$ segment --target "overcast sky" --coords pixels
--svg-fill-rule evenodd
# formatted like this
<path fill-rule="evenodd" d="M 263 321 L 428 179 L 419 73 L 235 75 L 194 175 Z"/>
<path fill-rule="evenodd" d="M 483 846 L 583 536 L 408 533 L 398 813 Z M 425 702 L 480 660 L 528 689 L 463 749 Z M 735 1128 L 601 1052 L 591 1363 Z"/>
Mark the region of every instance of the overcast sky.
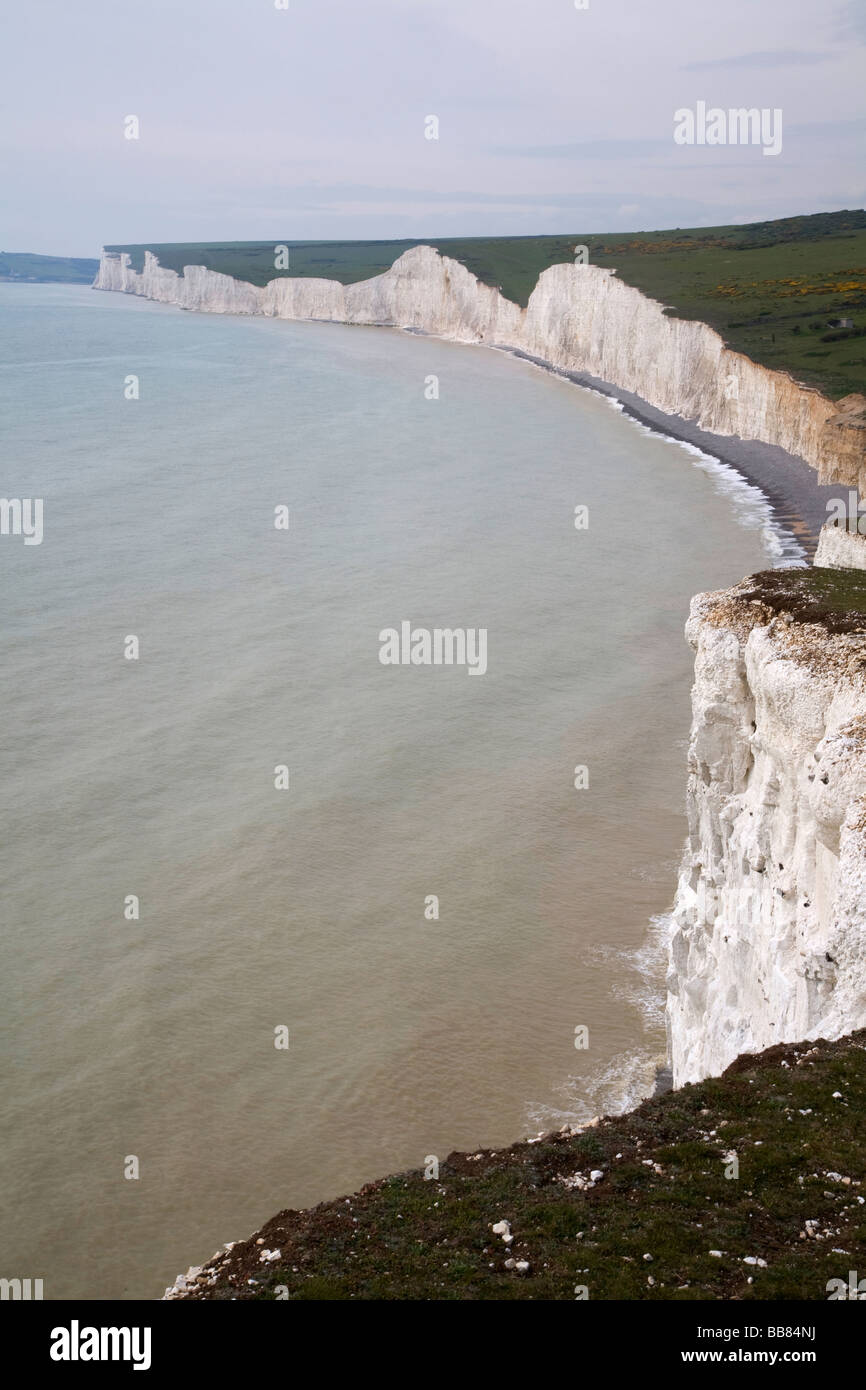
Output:
<path fill-rule="evenodd" d="M 94 256 L 103 243 L 144 241 L 402 237 L 636 230 L 747 221 L 865 204 L 866 0 L 591 0 L 584 11 L 571 0 L 289 0 L 285 11 L 270 0 L 5 0 L 0 36 L 0 250 Z M 702 100 L 711 106 L 783 109 L 783 149 L 775 159 L 753 146 L 689 147 L 673 143 L 674 111 Z M 141 121 L 139 140 L 124 139 L 124 119 L 133 114 Z M 439 140 L 425 139 L 425 117 L 439 118 Z"/>

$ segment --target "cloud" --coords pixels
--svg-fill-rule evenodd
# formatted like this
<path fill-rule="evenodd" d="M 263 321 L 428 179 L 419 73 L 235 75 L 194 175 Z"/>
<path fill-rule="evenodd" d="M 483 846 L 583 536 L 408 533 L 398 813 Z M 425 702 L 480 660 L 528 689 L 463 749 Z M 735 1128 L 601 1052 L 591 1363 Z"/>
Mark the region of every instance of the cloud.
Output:
<path fill-rule="evenodd" d="M 770 50 L 726 57 L 695 61 L 682 65 L 683 71 L 695 71 L 728 68 L 756 68 L 760 69 L 796 66 L 812 66 L 829 61 L 837 55 L 822 51 L 786 50 Z"/>
<path fill-rule="evenodd" d="M 496 192 L 461 189 L 442 190 L 404 186 L 378 186 L 346 183 L 331 185 L 305 184 L 279 190 L 286 205 L 306 207 L 340 204 L 363 205 L 396 204 L 504 206 L 510 205 L 561 206 L 588 206 L 597 201 L 607 206 L 610 200 L 607 194 L 589 194 L 585 192 L 551 191 L 516 192 L 512 190 Z M 253 206 L 265 192 L 264 188 L 247 186 L 244 191 Z"/>
<path fill-rule="evenodd" d="M 845 41 L 853 40 L 861 44 L 866 43 L 866 8 L 863 4 L 863 0 L 847 0 L 838 13 L 839 35 Z"/>
<path fill-rule="evenodd" d="M 494 146 L 489 152 L 494 155 L 504 157 L 570 159 L 625 159 L 640 158 L 650 153 L 671 152 L 672 140 L 600 139 L 566 144 L 533 146 Z"/>
<path fill-rule="evenodd" d="M 354 207 L 388 205 L 406 206 L 497 207 L 517 206 L 546 208 L 551 207 L 590 209 L 620 208 L 624 194 L 594 193 L 583 191 L 479 191 L 463 189 L 439 190 L 401 186 L 373 186 L 347 183 L 335 185 L 307 184 L 281 189 L 279 205 L 273 203 L 273 188 L 247 186 L 244 190 L 244 205 L 260 211 L 264 208 L 302 210 L 338 205 Z M 640 197 L 640 201 L 629 201 L 624 205 L 632 211 L 656 201 L 663 205 L 664 199 L 653 200 L 632 192 L 632 200 Z M 224 207 L 235 205 L 225 198 Z M 696 208 L 704 205 L 695 201 Z"/>
<path fill-rule="evenodd" d="M 271 0 L 239 6 L 238 0 L 151 0 L 147 8 L 93 0 L 85 8 L 60 0 L 5 6 L 3 41 L 16 61 L 5 64 L 0 140 L 4 238 L 24 249 L 89 254 L 103 241 L 269 239 L 275 226 L 291 237 L 394 237 L 464 229 L 470 235 L 542 233 L 561 227 L 667 226 L 727 221 L 726 208 L 763 218 L 819 208 L 840 187 L 848 207 L 857 201 L 859 127 L 843 124 L 860 113 L 856 67 L 866 35 L 866 4 L 832 0 L 824 9 L 809 0 L 729 0 L 721 7 L 684 0 L 595 2 L 581 15 L 568 0 L 473 0 L 332 0 L 276 11 Z M 755 147 L 677 148 L 672 139 L 674 110 L 704 94 L 723 104 L 784 106 L 785 149 L 772 174 Z M 141 115 L 142 141 L 124 141 L 121 122 L 128 111 Z M 441 139 L 424 139 L 426 114 L 441 118 Z M 157 20 L 142 26 L 141 8 Z"/>
<path fill-rule="evenodd" d="M 856 137 L 866 132 L 866 118 L 858 118 L 853 120 L 799 123 L 788 126 L 788 134 L 800 136 L 812 136 L 829 140 Z"/>

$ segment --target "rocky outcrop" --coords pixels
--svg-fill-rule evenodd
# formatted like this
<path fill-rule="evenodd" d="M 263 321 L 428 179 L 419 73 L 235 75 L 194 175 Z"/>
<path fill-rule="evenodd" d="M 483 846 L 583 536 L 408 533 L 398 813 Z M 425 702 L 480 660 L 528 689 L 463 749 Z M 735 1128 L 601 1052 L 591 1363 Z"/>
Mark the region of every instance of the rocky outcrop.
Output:
<path fill-rule="evenodd" d="M 825 421 L 821 438 L 821 463 L 819 479 L 821 483 L 841 483 L 857 490 L 866 497 L 866 398 L 861 394 L 852 394 L 837 401 L 833 414 Z"/>
<path fill-rule="evenodd" d="M 589 265 L 560 264 L 543 271 L 524 310 L 478 279 L 460 263 L 424 245 L 407 250 L 383 275 L 345 286 L 333 280 L 279 277 L 260 288 L 202 267 L 186 266 L 182 276 L 161 267 L 153 254 L 146 251 L 142 272 L 133 271 L 128 254 L 103 252 L 95 288 L 136 294 L 189 309 L 403 327 L 462 342 L 492 344 L 522 351 L 562 370 L 589 374 L 635 394 L 659 410 L 695 421 L 703 430 L 776 444 L 819 470 L 822 481 L 866 480 L 863 421 L 853 397 L 842 411 L 817 391 L 726 348 L 718 334 L 704 323 L 668 316 L 661 305 L 621 281 L 613 271 Z"/>
<path fill-rule="evenodd" d="M 688 786 L 689 839 L 676 902 L 668 979 L 668 1034 L 675 1086 L 720 1073 L 739 1055 L 797 1039 L 836 1038 L 866 1022 L 866 610 L 843 619 L 821 616 L 822 601 L 798 612 L 797 596 L 763 591 L 770 579 L 761 575 L 731 590 L 695 597 L 686 631 L 696 655 Z"/>
<path fill-rule="evenodd" d="M 866 571 L 866 534 L 845 527 L 829 523 L 822 527 L 814 560 L 814 564 L 819 567 L 860 569 Z"/>
<path fill-rule="evenodd" d="M 280 277 L 260 288 L 202 267 L 186 266 L 182 276 L 162 268 L 154 254 L 145 251 L 143 271 L 133 271 L 128 254 L 103 253 L 94 287 L 131 293 L 187 309 L 221 313 L 260 314 L 274 317 L 410 328 L 463 342 L 496 342 L 517 345 L 523 311 L 493 288 L 483 285 L 461 263 L 440 256 L 432 247 L 417 247 L 403 254 L 385 274 L 346 286 L 328 279 Z"/>

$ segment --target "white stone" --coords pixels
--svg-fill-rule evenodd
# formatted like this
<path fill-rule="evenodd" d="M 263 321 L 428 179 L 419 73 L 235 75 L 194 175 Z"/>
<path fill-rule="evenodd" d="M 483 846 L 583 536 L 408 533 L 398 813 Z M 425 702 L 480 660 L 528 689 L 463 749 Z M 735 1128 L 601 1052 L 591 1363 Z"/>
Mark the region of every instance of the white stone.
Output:
<path fill-rule="evenodd" d="M 866 537 L 858 532 L 828 524 L 824 525 L 820 533 L 818 546 L 813 563 L 818 567 L 866 569 Z"/>
<path fill-rule="evenodd" d="M 721 1072 L 741 1053 L 754 1053 L 780 1042 L 839 1037 L 866 1024 L 866 706 L 866 638 L 784 621 L 739 599 L 737 589 L 695 597 L 686 631 L 696 654 L 687 802 L 690 832 L 678 890 L 670 949 L 667 1016 L 674 1084 L 678 1087 Z"/>

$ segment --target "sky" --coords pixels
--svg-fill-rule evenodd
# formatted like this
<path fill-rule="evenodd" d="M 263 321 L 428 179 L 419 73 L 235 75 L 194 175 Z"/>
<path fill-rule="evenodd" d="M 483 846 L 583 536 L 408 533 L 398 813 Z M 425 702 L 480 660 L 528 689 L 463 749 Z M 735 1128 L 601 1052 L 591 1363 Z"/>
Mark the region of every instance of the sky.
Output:
<path fill-rule="evenodd" d="M 865 205 L 866 199 L 866 0 L 588 0 L 587 9 L 563 0 L 6 0 L 0 57 L 0 250 L 95 257 L 103 244 L 160 241 L 398 238 L 649 230 L 748 221 Z M 673 140 L 674 111 L 709 106 L 782 110 L 782 151 L 767 157 L 759 145 L 680 145 Z M 139 139 L 126 139 L 128 116 L 138 117 Z M 438 119 L 438 139 L 425 138 L 431 115 Z"/>

